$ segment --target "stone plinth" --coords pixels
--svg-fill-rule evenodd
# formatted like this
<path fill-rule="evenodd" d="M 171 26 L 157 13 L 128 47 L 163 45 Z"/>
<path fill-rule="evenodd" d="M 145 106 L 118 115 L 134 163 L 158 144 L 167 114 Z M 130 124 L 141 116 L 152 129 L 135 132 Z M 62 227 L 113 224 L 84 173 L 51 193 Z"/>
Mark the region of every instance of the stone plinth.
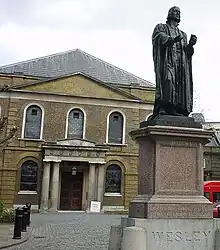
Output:
<path fill-rule="evenodd" d="M 197 128 L 176 127 L 156 125 L 152 126 L 143 127 L 130 133 L 133 139 L 139 143 L 138 192 L 139 195 L 130 203 L 129 213 L 129 217 L 134 218 L 148 218 L 152 219 L 167 218 L 189 218 L 197 219 L 204 218 L 208 219 L 213 217 L 213 210 L 212 203 L 205 198 L 203 194 L 203 145 L 207 143 L 212 136 L 212 132 Z"/>
<path fill-rule="evenodd" d="M 145 230 L 145 240 L 142 236 L 142 234 L 139 235 L 140 240 L 138 245 L 137 243 L 135 247 L 128 249 L 135 250 L 140 250 L 144 249 L 149 250 L 189 250 L 214 250 L 220 249 L 215 246 L 216 238 L 215 233 L 217 226 L 213 219 L 138 219 L 126 218 L 123 220 L 127 220 L 127 224 L 131 223 L 130 227 L 125 227 L 124 231 L 128 228 L 130 228 L 130 241 L 134 239 L 137 234 L 137 230 L 132 233 L 132 228 L 142 228 L 142 230 Z M 126 239 L 122 239 L 122 241 L 129 241 Z M 136 226 L 131 226 L 134 224 Z"/>

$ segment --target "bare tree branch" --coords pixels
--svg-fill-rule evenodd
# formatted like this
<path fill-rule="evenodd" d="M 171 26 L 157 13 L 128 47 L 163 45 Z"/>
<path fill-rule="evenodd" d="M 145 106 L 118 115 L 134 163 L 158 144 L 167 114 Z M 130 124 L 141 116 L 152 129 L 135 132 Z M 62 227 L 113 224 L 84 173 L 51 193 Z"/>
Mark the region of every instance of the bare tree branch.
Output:
<path fill-rule="evenodd" d="M 6 124 L 7 118 L 8 117 L 3 117 L 2 119 L 1 117 L 0 124 L 0 131 L 2 131 Z"/>
<path fill-rule="evenodd" d="M 0 141 L 0 145 L 1 145 L 12 138 L 16 132 L 18 128 L 15 126 L 11 129 L 10 129 L 9 133 L 5 138 L 1 138 Z"/>

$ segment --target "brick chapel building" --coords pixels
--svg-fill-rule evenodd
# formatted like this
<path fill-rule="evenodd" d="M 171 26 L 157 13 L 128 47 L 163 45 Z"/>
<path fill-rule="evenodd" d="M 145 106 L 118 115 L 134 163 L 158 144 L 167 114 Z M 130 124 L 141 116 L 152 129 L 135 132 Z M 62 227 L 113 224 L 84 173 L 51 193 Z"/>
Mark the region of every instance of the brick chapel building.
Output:
<path fill-rule="evenodd" d="M 0 154 L 0 198 L 7 207 L 11 207 L 31 202 L 34 209 L 47 210 L 87 210 L 91 200 L 101 201 L 103 211 L 126 210 L 130 201 L 137 193 L 137 180 L 138 146 L 129 136 L 130 131 L 139 127 L 139 123 L 147 118 L 152 111 L 154 99 L 154 85 L 151 83 L 82 51 L 78 49 L 0 67 L 0 99 L 1 117 L 7 117 L 7 123 L 2 132 L 3 137 L 7 135 L 13 126 L 17 126 L 18 130 L 15 135 L 4 147 Z"/>

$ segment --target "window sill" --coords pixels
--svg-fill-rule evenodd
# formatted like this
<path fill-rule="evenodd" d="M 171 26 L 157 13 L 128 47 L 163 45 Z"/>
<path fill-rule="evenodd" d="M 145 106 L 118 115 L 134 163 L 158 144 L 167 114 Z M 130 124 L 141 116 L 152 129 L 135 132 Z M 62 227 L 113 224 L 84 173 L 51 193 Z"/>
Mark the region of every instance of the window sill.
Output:
<path fill-rule="evenodd" d="M 127 147 L 128 145 L 129 144 L 124 144 L 110 143 L 106 143 L 104 144 L 110 146 L 114 146 Z"/>
<path fill-rule="evenodd" d="M 25 190 L 27 191 L 23 190 L 25 191 L 20 191 L 19 190 L 18 195 L 35 195 L 38 193 L 35 191 L 31 191 Z"/>
<path fill-rule="evenodd" d="M 35 141 L 39 142 L 43 142 L 46 140 L 41 139 L 27 138 L 18 138 L 18 140 L 29 141 Z"/>
<path fill-rule="evenodd" d="M 122 197 L 122 194 L 120 193 L 105 193 L 104 196 L 111 197 Z"/>

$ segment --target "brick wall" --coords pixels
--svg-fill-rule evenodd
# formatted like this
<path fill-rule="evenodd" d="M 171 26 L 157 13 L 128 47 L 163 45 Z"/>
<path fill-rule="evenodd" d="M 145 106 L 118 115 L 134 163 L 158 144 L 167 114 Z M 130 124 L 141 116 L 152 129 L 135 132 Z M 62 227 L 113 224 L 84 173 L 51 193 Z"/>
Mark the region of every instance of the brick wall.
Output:
<path fill-rule="evenodd" d="M 8 122 L 7 131 L 15 125 L 19 127 L 15 136 L 9 143 L 4 155 L 4 162 L 0 172 L 1 176 L 0 180 L 1 186 L 1 197 L 9 208 L 14 203 L 18 203 L 30 199 L 35 204 L 39 203 L 40 198 L 39 195 L 25 197 L 18 194 L 20 173 L 19 175 L 19 168 L 23 159 L 35 159 L 41 163 L 43 156 L 41 148 L 42 141 L 25 140 L 20 138 L 22 133 L 22 129 L 23 115 L 25 107 L 31 103 L 40 104 L 44 109 L 44 116 L 43 139 L 47 141 L 55 141 L 59 139 L 63 139 L 65 135 L 67 111 L 72 108 L 82 108 L 86 114 L 86 123 L 85 138 L 89 140 L 94 141 L 99 144 L 106 143 L 107 115 L 114 110 L 120 110 L 126 117 L 126 126 L 125 145 L 121 146 L 111 146 L 106 158 L 106 162 L 116 162 L 123 167 L 123 182 L 122 197 L 104 197 L 104 205 L 124 205 L 128 207 L 129 202 L 137 193 L 137 173 L 138 151 L 138 145 L 132 141 L 129 135 L 129 131 L 139 128 L 139 123 L 144 120 L 151 111 L 142 110 L 133 107 L 132 102 L 130 107 L 126 107 L 116 105 L 113 107 L 105 105 L 95 105 L 94 102 L 90 104 L 85 104 L 82 98 L 82 103 L 79 103 L 78 97 L 71 97 L 71 103 L 56 101 L 56 95 L 53 96 L 53 101 L 48 102 L 47 94 L 38 95 L 45 100 L 35 100 L 27 92 L 26 96 L 30 98 L 29 100 L 21 99 L 5 99 L 0 101 L 5 110 L 8 115 Z M 88 80 L 82 77 L 78 77 L 73 80 L 78 82 L 74 83 L 74 90 L 69 79 L 57 81 L 51 85 L 41 85 L 42 89 L 37 91 L 48 91 L 53 87 L 52 91 L 72 93 L 73 89 L 75 94 L 80 93 L 80 95 L 95 95 L 103 100 L 103 96 L 106 95 L 106 104 L 112 98 L 118 99 L 120 94 L 111 91 L 100 86 L 94 86 L 89 89 L 85 87 L 89 84 Z M 126 103 L 127 96 L 121 96 L 122 100 Z M 86 81 L 86 85 L 84 86 L 82 81 Z M 40 173 L 42 172 L 41 165 L 40 166 Z M 37 84 L 34 88 L 35 91 Z"/>

